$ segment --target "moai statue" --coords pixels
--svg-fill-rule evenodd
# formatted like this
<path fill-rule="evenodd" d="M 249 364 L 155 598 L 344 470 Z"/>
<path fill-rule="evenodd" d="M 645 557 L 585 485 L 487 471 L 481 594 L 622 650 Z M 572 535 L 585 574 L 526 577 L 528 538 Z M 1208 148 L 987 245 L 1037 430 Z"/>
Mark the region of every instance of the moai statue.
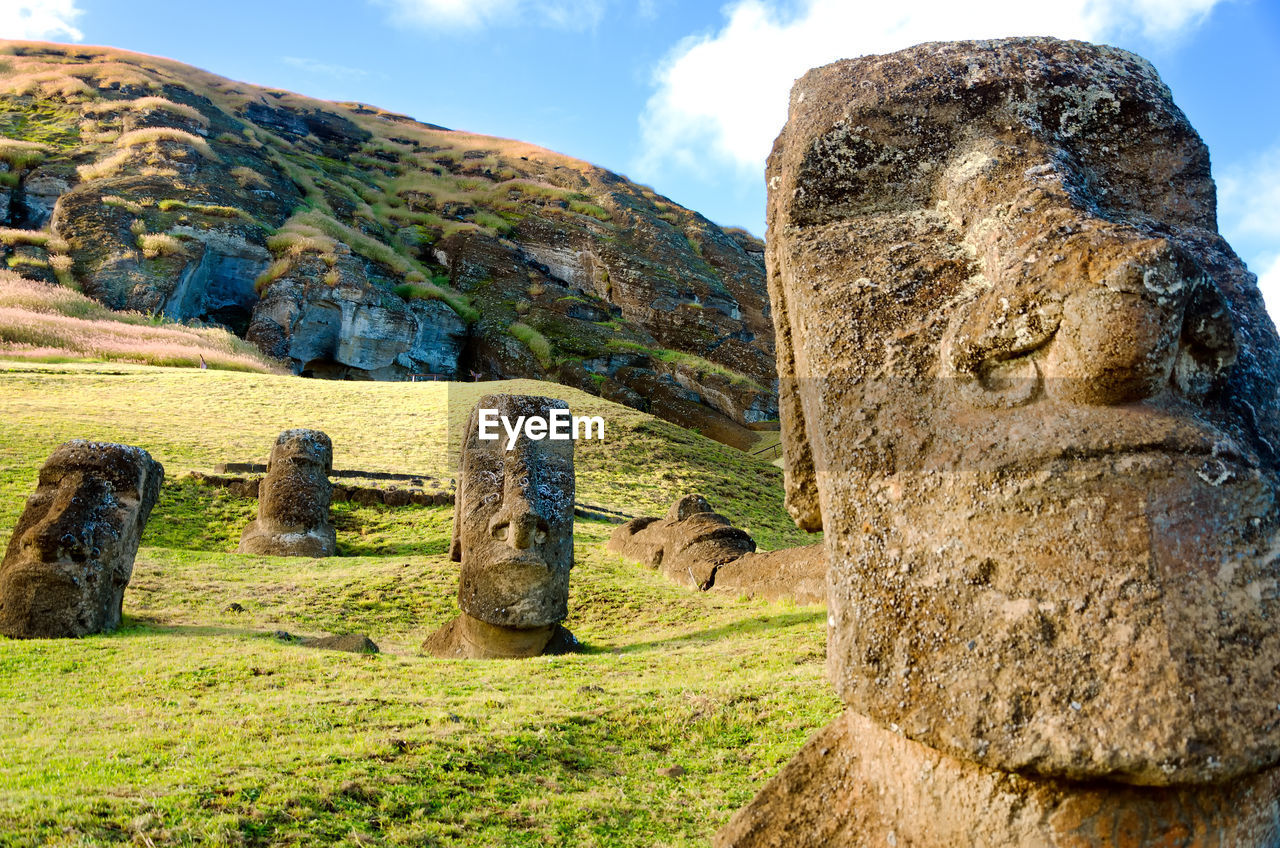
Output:
<path fill-rule="evenodd" d="M 131 577 L 140 538 L 160 490 L 164 468 L 141 448 L 117 444 L 74 440 L 57 447 L 41 470 L 36 491 L 30 496 L 12 535 L 0 569 L 0 634 L 16 638 L 50 638 L 77 637 L 114 630 L 121 623 L 123 596 Z"/>
<path fill-rule="evenodd" d="M 695 494 L 682 497 L 673 504 L 665 518 L 647 517 L 637 518 L 618 527 L 611 535 L 606 549 L 639 561 L 651 568 L 657 569 L 672 581 L 696 589 L 712 588 L 719 567 L 756 549 L 755 541 L 745 531 L 732 526 L 728 518 L 714 511 L 704 496 Z"/>
<path fill-rule="evenodd" d="M 818 67 L 795 83 L 788 120 L 768 162 L 768 279 L 777 332 L 788 504 L 801 527 L 823 529 L 829 570 L 828 669 L 848 711 L 823 731 L 718 835 L 717 845 L 1272 845 L 1280 843 L 1280 484 L 1280 342 L 1251 275 L 1217 232 L 1208 151 L 1147 61 L 1120 49 L 1038 38 L 934 44 Z"/>
<path fill-rule="evenodd" d="M 332 469 L 332 445 L 329 437 L 319 430 L 294 429 L 281 432 L 270 454 L 266 474 L 260 484 L 258 518 L 243 530 L 238 552 L 280 556 L 329 557 L 336 552 L 336 537 L 329 513 L 332 490 L 328 475 Z"/>
<path fill-rule="evenodd" d="M 483 396 L 470 416 L 461 446 L 450 558 L 461 564 L 458 597 L 461 614 L 431 635 L 423 644 L 423 652 L 442 658 L 513 658 L 570 652 L 579 645 L 570 632 L 559 623 L 566 619 L 570 571 L 573 564 L 573 530 L 575 486 L 572 440 L 532 439 L 523 430 L 512 445 L 503 427 L 488 431 L 500 434 L 496 439 L 481 438 L 481 412 L 488 409 L 512 424 L 531 417 L 549 420 L 553 410 L 568 410 L 565 401 L 535 396 L 497 394 Z"/>
<path fill-rule="evenodd" d="M 713 590 L 731 595 L 777 600 L 788 599 L 801 604 L 817 604 L 826 602 L 826 555 L 821 544 L 756 553 L 756 542 L 746 531 L 733 526 L 727 517 L 715 512 L 704 496 L 693 493 L 674 502 L 665 518 L 639 517 L 621 525 L 611 534 L 607 549 L 657 570 L 673 582 L 702 591 Z"/>

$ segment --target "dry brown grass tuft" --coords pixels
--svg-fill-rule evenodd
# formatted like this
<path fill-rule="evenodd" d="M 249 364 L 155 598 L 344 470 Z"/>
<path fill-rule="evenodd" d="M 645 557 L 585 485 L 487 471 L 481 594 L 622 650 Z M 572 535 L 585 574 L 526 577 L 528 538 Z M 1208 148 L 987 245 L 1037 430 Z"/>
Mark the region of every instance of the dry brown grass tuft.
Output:
<path fill-rule="evenodd" d="M 144 203 L 126 198 L 116 195 L 105 195 L 100 198 L 103 205 L 110 207 L 122 208 L 136 215 L 143 214 Z"/>
<path fill-rule="evenodd" d="M 12 170 L 21 170 L 39 164 L 52 149 L 49 145 L 12 139 L 0 138 L 0 160 L 8 163 Z"/>
<path fill-rule="evenodd" d="M 47 99 L 60 99 L 70 101 L 91 96 L 96 92 L 81 79 L 55 67 L 42 66 L 38 63 L 35 68 L 26 72 L 7 75 L 0 83 L 0 93 L 8 94 L 20 97 L 34 95 Z"/>
<path fill-rule="evenodd" d="M 106 178 L 114 175 L 134 154 L 132 149 L 125 147 L 107 158 L 77 167 L 77 172 L 81 180 L 85 182 Z"/>
<path fill-rule="evenodd" d="M 203 127 L 207 127 L 209 123 L 208 118 L 191 106 L 174 102 L 160 96 L 147 96 L 131 100 L 106 101 L 87 105 L 81 109 L 84 114 L 94 116 L 109 114 L 126 110 L 138 112 L 163 111 L 185 118 Z"/>
<path fill-rule="evenodd" d="M 283 373 L 283 367 L 259 354 L 255 348 L 222 329 L 188 327 L 176 324 L 153 324 L 150 318 L 134 313 L 116 313 L 69 288 L 28 280 L 10 272 L 0 272 L 0 351 L 5 357 L 37 360 L 86 359 L 196 368 L 202 355 L 211 367 L 232 370 Z"/>
<path fill-rule="evenodd" d="M 0 228 L 0 243 L 10 246 L 21 245 L 32 245 L 44 247 L 53 236 L 48 231 L 38 230 L 27 230 L 7 228 Z"/>
<path fill-rule="evenodd" d="M 71 256 L 64 254 L 54 254 L 49 256 L 49 263 L 60 284 L 69 288 L 78 290 L 79 286 L 72 273 L 74 261 Z"/>
<path fill-rule="evenodd" d="M 230 174 L 239 184 L 243 188 L 250 188 L 257 187 L 264 188 L 270 185 L 265 177 L 256 171 L 245 166 L 238 166 L 231 169 Z"/>
<path fill-rule="evenodd" d="M 208 160 L 217 162 L 221 160 L 204 138 L 179 129 L 167 127 L 152 127 L 132 131 L 121 135 L 115 142 L 117 147 L 125 148 L 163 141 L 169 141 L 183 144 L 192 148 Z"/>
<path fill-rule="evenodd" d="M 139 247 L 142 251 L 145 258 L 153 259 L 165 256 L 178 256 L 187 254 L 186 248 L 181 240 L 167 234 L 142 233 L 138 236 L 137 241 Z"/>

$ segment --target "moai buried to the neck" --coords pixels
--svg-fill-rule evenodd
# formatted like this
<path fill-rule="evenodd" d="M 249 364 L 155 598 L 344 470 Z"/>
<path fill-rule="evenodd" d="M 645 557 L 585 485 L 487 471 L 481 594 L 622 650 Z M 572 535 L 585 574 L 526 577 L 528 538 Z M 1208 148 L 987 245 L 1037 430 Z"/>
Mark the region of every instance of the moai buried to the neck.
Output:
<path fill-rule="evenodd" d="M 573 564 L 573 529 L 575 493 L 572 439 L 531 438 L 528 429 L 511 436 L 482 428 L 482 413 L 496 409 L 496 417 L 510 422 L 553 419 L 553 410 L 567 410 L 565 401 L 542 397 L 498 394 L 483 396 L 470 416 L 461 445 L 451 558 L 461 564 L 458 597 L 461 614 L 426 639 L 422 650 L 441 658 L 511 658 L 563 653 L 578 647 L 573 635 L 559 623 L 566 619 L 570 571 Z"/>
<path fill-rule="evenodd" d="M 36 491 L 30 496 L 16 526 L 0 569 L 0 634 L 18 638 L 77 637 L 113 630 L 120 625 L 124 592 L 130 580 L 141 535 L 159 494 L 164 468 L 143 449 L 125 445 L 75 440 L 58 447 L 41 470 Z"/>
<path fill-rule="evenodd" d="M 829 567 L 829 671 L 851 713 L 816 738 L 825 754 L 839 740 L 913 761 L 882 768 L 868 755 L 842 785 L 883 779 L 866 797 L 896 798 L 928 815 L 931 798 L 949 797 L 954 821 L 984 820 L 992 840 L 1016 843 L 1046 837 L 1042 831 L 1004 832 L 995 810 L 962 809 L 984 792 L 976 783 L 913 789 L 915 801 L 885 783 L 939 758 L 955 765 L 955 781 L 1018 772 L 1048 820 L 1070 791 L 1061 780 L 1207 788 L 1197 826 L 1234 821 L 1246 843 L 1264 809 L 1244 798 L 1280 759 L 1280 571 L 1276 566 L 1279 343 L 1252 276 L 1217 233 L 1208 152 L 1148 62 L 1125 51 L 1046 38 L 922 45 L 899 53 L 841 62 L 809 72 L 793 88 L 789 120 L 769 159 L 769 283 L 777 330 L 789 507 L 802 527 L 823 528 Z M 828 768 L 805 754 L 721 835 L 721 844 L 754 845 L 759 812 Z M 1195 794 L 1152 789 L 1144 826 L 1161 835 Z M 849 814 L 890 827 L 894 816 L 869 800 Z M 1101 817 L 1125 815 L 1119 799 Z M 914 829 L 926 844 L 940 832 Z"/>
<path fill-rule="evenodd" d="M 326 434 L 318 430 L 294 429 L 282 432 L 278 437 L 269 458 L 266 474 L 260 485 L 258 517 L 243 531 L 238 550 L 243 553 L 285 556 L 325 557 L 335 555 L 336 535 L 330 517 L 332 486 L 328 476 L 332 469 L 332 442 Z"/>

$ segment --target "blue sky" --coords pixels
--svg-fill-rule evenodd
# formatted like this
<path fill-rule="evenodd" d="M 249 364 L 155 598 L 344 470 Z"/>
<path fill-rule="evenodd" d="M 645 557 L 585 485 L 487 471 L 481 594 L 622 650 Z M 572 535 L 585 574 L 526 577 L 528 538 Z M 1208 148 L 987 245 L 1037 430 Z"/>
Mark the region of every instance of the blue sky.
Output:
<path fill-rule="evenodd" d="M 954 0 L 683 0 L 357 0 L 272 3 L 231 0 L 200 4 L 158 0 L 0 0 L 0 36 L 109 45 L 174 58 L 228 77 L 329 99 L 360 100 L 445 126 L 530 141 L 623 173 L 724 225 L 739 225 L 764 234 L 763 158 L 783 120 L 789 83 L 806 69 L 838 58 L 892 50 L 929 40 L 1047 34 L 1117 44 L 1152 60 L 1209 146 L 1220 191 L 1220 228 L 1261 279 L 1273 316 L 1280 316 L 1280 0 L 1059 0 L 1047 5 L 1015 0 L 959 3 Z"/>

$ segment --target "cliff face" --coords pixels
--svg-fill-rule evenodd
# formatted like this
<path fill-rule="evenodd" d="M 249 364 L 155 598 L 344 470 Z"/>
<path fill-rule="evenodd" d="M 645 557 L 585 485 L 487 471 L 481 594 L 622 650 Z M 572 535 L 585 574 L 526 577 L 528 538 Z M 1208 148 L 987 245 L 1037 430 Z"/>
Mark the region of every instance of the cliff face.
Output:
<path fill-rule="evenodd" d="M 424 373 L 461 379 L 527 376 L 556 380 L 697 428 L 732 445 L 750 443 L 750 425 L 778 418 L 772 328 L 764 282 L 762 242 L 741 231 L 725 230 L 637 184 L 584 162 L 515 141 L 452 131 L 359 104 L 332 103 L 230 81 L 175 62 L 111 49 L 0 41 L 0 225 L 6 262 L 24 275 L 79 288 L 110 307 L 228 326 L 303 375 L 351 379 L 401 379 Z"/>

